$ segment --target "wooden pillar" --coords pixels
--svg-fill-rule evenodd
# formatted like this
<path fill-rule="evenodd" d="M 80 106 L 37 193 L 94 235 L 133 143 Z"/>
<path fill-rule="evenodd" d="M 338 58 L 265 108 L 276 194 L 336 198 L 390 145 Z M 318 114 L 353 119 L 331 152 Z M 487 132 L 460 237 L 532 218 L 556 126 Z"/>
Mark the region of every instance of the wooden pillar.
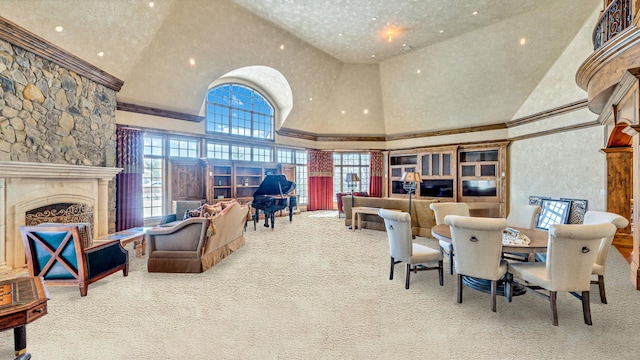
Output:
<path fill-rule="evenodd" d="M 606 154 L 607 166 L 607 211 L 618 214 L 629 220 L 629 226 L 617 230 L 614 245 L 632 248 L 633 240 L 631 235 L 632 217 L 633 176 L 633 147 L 618 147 L 616 148 L 608 148 L 601 150 Z"/>

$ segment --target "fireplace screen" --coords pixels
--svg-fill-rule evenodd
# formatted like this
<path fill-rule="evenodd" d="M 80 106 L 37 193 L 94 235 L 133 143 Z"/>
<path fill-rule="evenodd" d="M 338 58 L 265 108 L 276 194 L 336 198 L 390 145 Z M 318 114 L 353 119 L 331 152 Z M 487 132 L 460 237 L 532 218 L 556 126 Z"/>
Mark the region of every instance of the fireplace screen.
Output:
<path fill-rule="evenodd" d="M 26 214 L 25 224 L 28 226 L 32 226 L 44 223 L 89 223 L 93 224 L 93 208 L 87 204 L 75 203 L 58 203 L 30 210 Z"/>

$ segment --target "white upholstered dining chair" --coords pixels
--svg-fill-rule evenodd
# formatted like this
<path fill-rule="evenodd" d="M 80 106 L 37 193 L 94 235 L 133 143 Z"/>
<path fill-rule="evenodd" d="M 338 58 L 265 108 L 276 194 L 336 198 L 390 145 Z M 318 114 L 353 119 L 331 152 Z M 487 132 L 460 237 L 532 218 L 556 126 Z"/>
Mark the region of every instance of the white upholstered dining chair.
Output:
<path fill-rule="evenodd" d="M 434 212 L 434 216 L 436 221 L 436 225 L 444 224 L 444 218 L 448 215 L 470 216 L 469 206 L 465 203 L 449 202 L 442 202 L 438 203 L 431 203 L 430 207 Z M 440 248 L 443 255 L 447 255 L 449 260 L 449 274 L 453 274 L 453 270 L 454 264 L 453 259 L 454 253 L 452 244 L 445 241 L 440 240 L 439 243 Z"/>
<path fill-rule="evenodd" d="M 612 244 L 615 233 L 613 235 L 607 238 L 603 238 L 600 244 L 597 256 L 593 266 L 592 275 L 597 277 L 597 281 L 592 279 L 591 284 L 598 284 L 601 302 L 605 304 L 607 303 L 605 290 L 604 277 L 606 266 L 607 257 Z M 624 228 L 630 223 L 627 219 L 617 214 L 608 212 L 596 211 L 589 210 L 585 214 L 583 224 L 589 224 L 610 223 L 616 226 L 616 228 Z"/>
<path fill-rule="evenodd" d="M 541 207 L 537 205 L 532 205 L 527 204 L 523 205 L 512 206 L 507 217 L 507 226 L 512 227 L 528 229 L 534 229 L 536 224 L 537 218 L 541 211 Z M 527 261 L 529 260 L 529 254 L 517 253 L 504 253 L 503 257 L 510 260 Z"/>
<path fill-rule="evenodd" d="M 585 324 L 592 325 L 589 298 L 592 269 L 601 243 L 605 238 L 611 237 L 615 234 L 616 228 L 612 223 L 588 225 L 581 224 L 575 225 L 555 224 L 550 226 L 548 233 L 547 263 L 533 262 L 509 263 L 507 294 L 507 301 L 511 300 L 513 280 L 517 279 L 534 294 L 539 295 L 550 301 L 553 325 L 558 326 L 557 306 L 556 302 L 557 292 L 581 292 L 581 297 Z"/>
<path fill-rule="evenodd" d="M 445 224 L 450 225 L 453 249 L 456 257 L 455 266 L 457 274 L 457 302 L 462 304 L 463 276 L 467 276 L 491 281 L 491 311 L 496 312 L 496 300 L 498 281 L 507 273 L 507 263 L 501 258 L 502 248 L 502 233 L 506 226 L 506 219 L 500 218 L 473 217 L 454 215 L 449 215 L 444 218 Z"/>
<path fill-rule="evenodd" d="M 403 212 L 380 209 L 378 215 L 384 219 L 386 231 L 388 236 L 390 251 L 390 273 L 389 280 L 393 279 L 395 264 L 402 262 L 406 263 L 405 288 L 409 290 L 411 270 L 414 272 L 426 270 L 438 270 L 439 274 L 439 284 L 443 287 L 443 257 L 440 251 L 417 243 L 413 243 L 411 229 L 411 218 L 408 213 Z M 436 263 L 436 265 L 426 265 L 429 263 Z"/>

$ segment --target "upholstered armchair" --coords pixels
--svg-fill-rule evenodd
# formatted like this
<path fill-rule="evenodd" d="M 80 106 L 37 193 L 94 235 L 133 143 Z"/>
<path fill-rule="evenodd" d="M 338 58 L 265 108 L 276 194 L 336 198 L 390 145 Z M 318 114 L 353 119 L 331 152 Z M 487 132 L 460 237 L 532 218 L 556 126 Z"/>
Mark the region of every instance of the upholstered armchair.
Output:
<path fill-rule="evenodd" d="M 194 217 L 181 221 L 175 225 L 170 227 L 161 227 L 148 230 L 146 234 L 149 258 L 148 259 L 148 272 L 156 272 L 195 273 L 202 272 L 201 257 L 203 247 L 207 238 L 206 234 L 209 221 L 203 217 Z"/>
<path fill-rule="evenodd" d="M 473 217 L 453 215 L 447 215 L 444 220 L 451 229 L 452 243 L 456 256 L 455 266 L 457 274 L 457 302 L 462 304 L 463 282 L 463 275 L 479 279 L 483 279 L 491 282 L 491 310 L 496 313 L 496 300 L 498 281 L 502 279 L 507 271 L 507 262 L 501 259 L 502 247 L 502 233 L 506 226 L 506 219 L 496 218 Z"/>
<path fill-rule="evenodd" d="M 435 225 L 444 224 L 444 218 L 448 215 L 470 216 L 469 206 L 465 203 L 447 202 L 440 202 L 438 203 L 432 203 L 428 206 L 433 210 L 436 223 Z M 440 248 L 443 255 L 447 255 L 449 260 L 449 274 L 453 275 L 453 269 L 454 265 L 453 258 L 454 255 L 452 243 L 448 243 L 443 241 L 439 241 Z"/>
<path fill-rule="evenodd" d="M 511 283 L 516 279 L 534 294 L 542 296 L 550 302 L 552 314 L 552 321 L 554 326 L 558 326 L 558 320 L 556 300 L 558 292 L 582 293 L 576 296 L 582 300 L 584 321 L 588 326 L 592 324 L 590 309 L 590 295 L 591 276 L 600 245 L 604 238 L 614 237 L 616 226 L 610 223 L 588 225 L 580 224 L 575 225 L 555 224 L 550 226 L 546 263 L 532 262 L 508 263 L 508 277 L 507 296 L 510 301 L 512 294 L 512 288 Z"/>
<path fill-rule="evenodd" d="M 395 264 L 402 262 L 406 263 L 405 288 L 409 290 L 410 282 L 410 275 L 411 271 L 438 270 L 439 274 L 439 284 L 443 287 L 443 261 L 442 252 L 417 243 L 413 243 L 411 229 L 411 218 L 409 214 L 404 212 L 380 209 L 378 215 L 384 219 L 386 230 L 388 236 L 390 251 L 390 273 L 389 280 L 393 279 Z M 435 263 L 435 266 L 428 266 L 423 264 Z"/>
<path fill-rule="evenodd" d="M 29 275 L 42 277 L 47 285 L 78 285 L 82 297 L 87 295 L 88 285 L 122 269 L 124 276 L 128 275 L 129 262 L 128 251 L 124 249 L 119 240 L 106 241 L 90 246 L 85 247 L 78 225 L 61 224 L 56 225 L 24 226 L 20 228 L 27 260 Z"/>

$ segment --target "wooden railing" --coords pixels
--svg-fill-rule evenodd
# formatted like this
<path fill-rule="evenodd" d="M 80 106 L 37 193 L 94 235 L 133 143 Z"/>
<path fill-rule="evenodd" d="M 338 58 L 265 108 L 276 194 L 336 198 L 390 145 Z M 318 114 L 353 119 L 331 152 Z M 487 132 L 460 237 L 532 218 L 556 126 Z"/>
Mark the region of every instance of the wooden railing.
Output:
<path fill-rule="evenodd" d="M 599 20 L 593 33 L 593 37 L 594 51 L 597 50 L 607 42 L 632 24 L 633 12 L 631 0 L 612 0 L 606 8 L 601 14 Z"/>

